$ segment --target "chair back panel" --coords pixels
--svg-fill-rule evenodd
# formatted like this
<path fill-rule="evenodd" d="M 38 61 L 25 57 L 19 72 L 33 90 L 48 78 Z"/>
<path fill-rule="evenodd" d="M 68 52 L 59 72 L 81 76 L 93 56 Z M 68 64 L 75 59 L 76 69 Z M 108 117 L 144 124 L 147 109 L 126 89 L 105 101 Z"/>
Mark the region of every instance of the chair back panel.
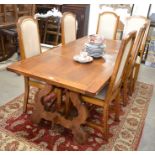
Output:
<path fill-rule="evenodd" d="M 76 19 L 75 15 L 69 12 L 65 12 L 64 14 L 63 12 L 62 22 L 61 20 L 62 30 L 62 44 L 64 45 L 72 41 L 76 40 Z"/>
<path fill-rule="evenodd" d="M 145 45 L 147 38 L 148 33 L 150 25 L 150 20 L 145 17 L 141 16 L 130 16 L 132 17 L 128 17 L 126 20 L 125 28 L 124 29 L 123 36 L 124 36 L 130 32 L 134 31 L 136 31 L 134 30 L 139 31 L 141 27 L 143 27 L 144 24 L 148 25 L 146 27 L 146 29 L 143 37 L 143 41 L 142 39 L 140 50 L 141 50 L 141 57 L 142 57 L 145 46 Z"/>
<path fill-rule="evenodd" d="M 127 61 L 127 59 L 133 44 L 133 41 L 131 40 L 129 40 L 125 47 L 123 55 L 121 61 L 118 71 L 115 82 L 116 86 L 117 84 L 120 80 L 123 72 L 124 67 Z"/>
<path fill-rule="evenodd" d="M 27 16 L 19 18 L 17 25 L 17 29 L 19 36 L 20 48 L 20 52 L 23 52 L 21 53 L 22 59 L 31 57 L 35 55 L 37 55 L 41 53 L 40 44 L 38 28 L 38 24 L 36 20 L 31 17 L 28 16 L 26 17 Z"/>
<path fill-rule="evenodd" d="M 119 87 L 121 84 L 121 80 L 125 70 L 128 64 L 129 59 L 131 55 L 131 51 L 133 46 L 136 35 L 136 34 L 135 30 L 134 32 L 129 33 L 122 41 L 120 49 L 116 60 L 112 75 L 109 86 L 108 91 L 106 95 L 107 102 L 108 100 L 109 102 L 110 97 L 116 86 Z"/>
<path fill-rule="evenodd" d="M 145 18 L 137 16 L 136 16 L 130 16 L 132 17 L 128 17 L 126 20 L 125 26 L 124 30 L 123 35 L 124 36 L 133 31 L 139 31 L 142 26 L 147 23 L 148 19 L 147 21 L 147 18 L 143 17 Z"/>
<path fill-rule="evenodd" d="M 140 50 L 141 46 L 145 32 L 146 32 L 147 24 L 145 24 L 144 26 L 143 24 L 143 28 L 142 26 L 139 31 L 137 33 L 135 41 L 133 47 L 131 54 L 131 58 L 130 67 L 133 68 L 136 61 L 137 55 L 138 57 L 138 53 Z"/>
<path fill-rule="evenodd" d="M 116 34 L 117 28 L 119 21 L 119 15 L 118 17 L 115 13 L 111 12 L 103 12 L 103 13 L 99 15 L 98 24 L 97 30 L 97 34 L 103 35 L 106 39 L 114 39 L 116 38 Z"/>

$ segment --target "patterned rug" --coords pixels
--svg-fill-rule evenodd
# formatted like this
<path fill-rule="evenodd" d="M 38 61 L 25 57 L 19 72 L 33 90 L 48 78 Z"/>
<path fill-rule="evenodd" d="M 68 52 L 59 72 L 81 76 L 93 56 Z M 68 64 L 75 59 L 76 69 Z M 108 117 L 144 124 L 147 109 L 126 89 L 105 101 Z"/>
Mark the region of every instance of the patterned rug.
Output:
<path fill-rule="evenodd" d="M 22 114 L 23 99 L 23 95 L 16 98 L 10 102 L 0 107 L 0 150 L 75 150 L 73 151 L 82 150 L 128 150 L 136 150 L 140 141 L 140 140 L 149 103 L 153 90 L 153 86 L 139 82 L 138 81 L 135 92 L 130 99 L 130 104 L 122 108 L 121 122 L 117 123 L 113 122 L 111 118 L 109 121 L 110 127 L 110 136 L 109 141 L 107 144 L 102 137 L 102 133 L 87 126 L 83 126 L 84 130 L 89 134 L 87 142 L 83 145 L 79 145 L 73 140 L 73 136 L 70 130 L 64 128 L 58 125 L 54 125 L 49 122 L 42 120 L 40 125 L 32 124 L 30 117 L 32 112 L 30 108 L 27 114 Z M 102 110 L 96 107 L 94 114 L 92 114 L 96 122 L 98 121 L 99 114 Z M 36 90 L 33 88 L 31 91 L 29 102 L 33 102 Z"/>

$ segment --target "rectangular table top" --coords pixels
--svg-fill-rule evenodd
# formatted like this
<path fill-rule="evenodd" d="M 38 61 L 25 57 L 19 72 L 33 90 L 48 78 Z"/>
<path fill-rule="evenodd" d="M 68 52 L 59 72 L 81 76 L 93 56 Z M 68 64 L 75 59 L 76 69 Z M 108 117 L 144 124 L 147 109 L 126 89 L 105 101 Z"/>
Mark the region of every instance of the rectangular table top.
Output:
<path fill-rule="evenodd" d="M 15 63 L 11 65 L 6 69 L 23 75 L 29 77 L 44 81 L 50 84 L 52 84 L 59 87 L 70 89 L 70 90 L 84 94 L 90 94 L 94 95 L 99 91 L 100 91 L 105 84 L 110 78 L 111 77 L 115 61 L 118 51 L 119 50 L 121 41 L 111 40 L 105 40 L 106 47 L 105 49 L 106 53 L 110 54 L 110 57 L 107 57 L 105 61 L 103 58 L 95 59 L 91 62 L 89 63 L 83 64 L 76 62 L 73 60 L 73 56 L 80 53 L 84 46 L 84 43 L 87 42 L 87 37 L 86 37 L 79 39 L 68 44 L 67 45 L 51 49 L 41 54 L 21 61 Z"/>

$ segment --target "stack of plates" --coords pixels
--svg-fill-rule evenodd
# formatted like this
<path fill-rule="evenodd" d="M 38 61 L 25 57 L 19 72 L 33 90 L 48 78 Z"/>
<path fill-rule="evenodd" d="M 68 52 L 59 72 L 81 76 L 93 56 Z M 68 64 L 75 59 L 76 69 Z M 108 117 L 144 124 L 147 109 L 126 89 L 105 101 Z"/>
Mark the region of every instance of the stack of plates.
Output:
<path fill-rule="evenodd" d="M 104 51 L 104 47 L 106 47 L 102 44 L 96 44 L 92 43 L 94 44 L 90 43 L 86 43 L 85 45 L 85 49 L 87 53 L 88 51 L 88 55 L 94 57 L 94 58 L 98 58 L 102 57 Z"/>

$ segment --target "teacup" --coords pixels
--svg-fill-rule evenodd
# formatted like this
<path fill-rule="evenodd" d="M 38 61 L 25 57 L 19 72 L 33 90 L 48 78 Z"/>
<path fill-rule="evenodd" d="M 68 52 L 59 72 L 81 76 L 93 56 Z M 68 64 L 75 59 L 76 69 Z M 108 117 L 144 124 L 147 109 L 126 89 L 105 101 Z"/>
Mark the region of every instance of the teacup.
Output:
<path fill-rule="evenodd" d="M 83 51 L 81 53 L 80 51 L 80 55 L 82 58 L 86 58 L 88 55 L 88 53 Z"/>

